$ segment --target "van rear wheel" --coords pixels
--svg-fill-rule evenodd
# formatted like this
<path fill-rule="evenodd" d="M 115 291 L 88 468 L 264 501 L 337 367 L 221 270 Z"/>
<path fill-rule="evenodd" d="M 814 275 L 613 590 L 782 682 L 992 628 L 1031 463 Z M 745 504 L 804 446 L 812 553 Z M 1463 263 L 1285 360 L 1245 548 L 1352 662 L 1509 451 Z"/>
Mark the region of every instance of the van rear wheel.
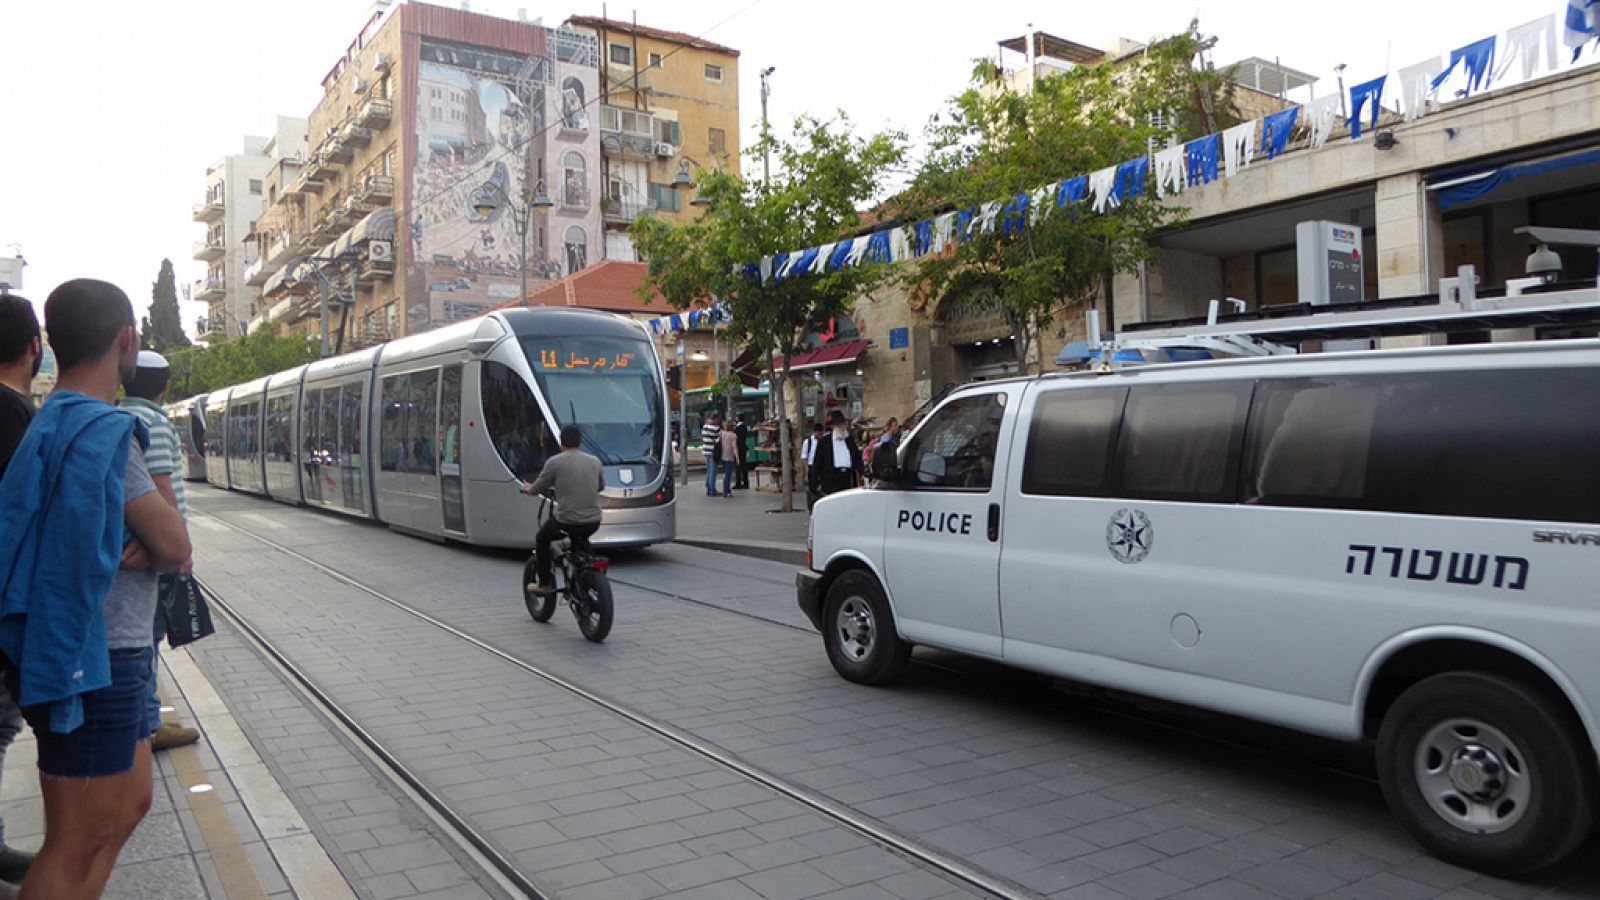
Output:
<path fill-rule="evenodd" d="M 856 683 L 871 685 L 885 684 L 898 677 L 908 662 L 912 647 L 897 634 L 885 594 L 875 578 L 869 573 L 854 569 L 835 578 L 828 590 L 823 621 L 824 640 L 830 662 L 841 676 Z"/>
<path fill-rule="evenodd" d="M 1593 827 L 1597 800 L 1593 756 L 1562 708 L 1543 693 L 1515 680 L 1480 672 L 1457 672 L 1426 678 L 1403 693 L 1384 717 L 1378 737 L 1378 769 L 1384 796 L 1406 830 L 1435 856 L 1460 866 L 1499 876 L 1517 875 L 1548 867 L 1569 855 L 1586 839 Z"/>

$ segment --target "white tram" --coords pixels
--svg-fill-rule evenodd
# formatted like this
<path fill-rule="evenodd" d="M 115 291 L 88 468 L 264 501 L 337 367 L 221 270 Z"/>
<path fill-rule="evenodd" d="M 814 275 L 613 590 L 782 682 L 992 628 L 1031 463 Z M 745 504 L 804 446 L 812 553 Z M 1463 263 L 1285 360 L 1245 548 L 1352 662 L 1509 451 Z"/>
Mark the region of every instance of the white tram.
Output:
<path fill-rule="evenodd" d="M 604 522 L 592 542 L 599 547 L 643 546 L 675 537 L 675 496 L 670 470 L 665 383 L 648 334 L 641 324 L 618 315 L 575 309 L 534 308 L 503 311 L 224 389 L 188 402 L 187 416 L 201 425 L 198 434 L 205 479 L 215 485 L 380 521 L 393 529 L 487 546 L 532 547 L 536 505 L 518 492 L 518 479 L 531 480 L 559 446 L 555 436 L 563 425 L 577 424 L 585 435 L 584 449 L 605 464 Z"/>

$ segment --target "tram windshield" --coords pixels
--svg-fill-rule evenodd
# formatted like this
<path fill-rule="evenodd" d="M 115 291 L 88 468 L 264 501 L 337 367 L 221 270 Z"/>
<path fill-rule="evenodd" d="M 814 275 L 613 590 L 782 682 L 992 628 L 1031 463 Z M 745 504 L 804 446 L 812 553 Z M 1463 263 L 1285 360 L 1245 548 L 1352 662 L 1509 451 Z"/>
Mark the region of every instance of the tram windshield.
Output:
<path fill-rule="evenodd" d="M 560 425 L 577 424 L 585 435 L 584 448 L 606 464 L 661 464 L 665 424 L 654 350 L 645 340 L 606 336 L 550 335 L 522 338 L 522 344 L 535 378 Z"/>

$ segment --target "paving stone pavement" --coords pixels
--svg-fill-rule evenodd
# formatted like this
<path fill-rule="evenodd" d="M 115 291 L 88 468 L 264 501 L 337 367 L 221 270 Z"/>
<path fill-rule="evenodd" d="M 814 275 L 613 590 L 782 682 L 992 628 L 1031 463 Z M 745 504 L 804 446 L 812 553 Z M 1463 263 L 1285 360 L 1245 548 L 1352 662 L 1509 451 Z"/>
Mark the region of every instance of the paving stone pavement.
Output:
<path fill-rule="evenodd" d="M 798 804 L 715 764 L 346 585 L 260 549 L 249 537 L 213 531 L 201 539 L 197 563 L 211 586 L 282 648 L 310 677 L 542 887 L 561 897 L 749 896 L 758 897 L 862 896 L 919 897 L 971 896 L 965 891 Z M 355 799 L 339 783 L 315 786 L 311 816 L 330 830 L 337 846 L 346 832 L 361 832 L 362 812 L 337 808 Z M 416 846 L 345 848 L 363 867 L 354 872 L 360 880 L 433 862 Z M 230 679 L 219 673 L 219 689 L 229 691 Z M 573 626 L 566 637 L 584 644 Z"/>
<path fill-rule="evenodd" d="M 616 556 L 618 624 L 605 645 L 587 645 L 564 613 L 545 626 L 528 621 L 517 596 L 520 561 L 507 555 L 431 544 L 342 519 L 206 490 L 195 504 L 300 551 L 503 649 L 716 745 L 755 766 L 853 807 L 888 828 L 1052 897 L 1600 897 L 1600 853 L 1526 882 L 1488 878 L 1426 858 L 1392 823 L 1375 785 L 1260 748 L 1234 746 L 1108 713 L 1096 704 L 1033 688 L 1025 681 L 941 666 L 914 666 L 902 685 L 877 690 L 846 684 L 829 669 L 818 636 L 798 630 L 790 567 L 674 547 Z M 332 588 L 300 564 L 217 527 L 199 537 L 207 570 L 337 689 L 448 788 L 487 793 L 463 801 L 511 843 L 581 848 L 556 877 L 564 888 L 599 884 L 647 897 L 649 887 L 707 893 L 680 878 L 690 870 L 765 896 L 791 895 L 782 875 L 769 885 L 721 860 L 773 873 L 797 861 L 747 846 L 731 848 L 696 831 L 719 816 L 662 806 L 655 821 L 636 821 L 638 807 L 669 796 L 748 818 L 739 831 L 813 848 L 800 824 L 765 829 L 771 798 L 757 800 L 746 784 L 636 761 L 666 759 L 651 741 L 527 677 L 484 673 L 481 652 L 419 636 L 429 628 L 363 594 Z M 655 854 L 702 853 L 726 869 L 663 861 L 616 863 L 639 849 L 605 840 L 638 828 L 657 828 Z M 627 587 L 627 581 L 747 613 L 736 615 Z M 832 848 L 835 856 L 874 848 L 847 832 L 854 845 Z M 407 646 L 428 649 L 397 668 L 393 656 Z M 606 756 L 573 769 L 571 751 Z M 898 875 L 875 884 L 895 894 Z M 372 675 L 400 668 L 400 682 Z M 853 886 L 842 895 L 870 896 Z"/>

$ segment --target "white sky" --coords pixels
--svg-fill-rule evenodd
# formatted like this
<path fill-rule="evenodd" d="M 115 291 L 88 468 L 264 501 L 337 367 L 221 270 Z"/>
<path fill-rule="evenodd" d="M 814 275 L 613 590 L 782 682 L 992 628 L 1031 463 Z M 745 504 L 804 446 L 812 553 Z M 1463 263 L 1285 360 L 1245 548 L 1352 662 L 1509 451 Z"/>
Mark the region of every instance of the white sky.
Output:
<path fill-rule="evenodd" d="M 225 154 L 240 152 L 243 134 L 269 134 L 277 114 L 307 116 L 320 96 L 320 80 L 353 38 L 371 6 L 366 0 L 163 0 L 133 4 L 124 0 L 0 0 L 0 120 L 7 126 L 0 142 L 0 254 L 11 256 L 17 243 L 28 260 L 22 292 L 40 306 L 53 286 L 71 277 L 100 277 L 123 286 L 142 315 L 163 256 L 174 261 L 180 286 L 204 275 L 204 265 L 189 257 L 204 228 L 191 220 L 191 207 L 203 194 L 205 168 Z M 993 55 L 997 40 L 1022 34 L 1028 26 L 1095 47 L 1112 47 L 1119 36 L 1142 40 L 1180 30 L 1197 14 L 1203 30 L 1219 36 L 1216 63 L 1259 55 L 1320 77 L 1317 95 L 1334 91 L 1333 66 L 1346 62 L 1346 87 L 1564 8 L 1566 0 L 1456 0 L 1447 4 L 1408 0 L 1345 0 L 1339 3 L 1267 3 L 1260 0 L 1148 0 L 1138 3 L 906 0 L 635 0 L 612 0 L 606 11 L 613 17 L 695 34 L 740 49 L 741 109 L 746 144 L 759 122 L 758 70 L 773 65 L 771 118 L 781 123 L 807 112 L 825 115 L 842 108 L 864 129 L 893 125 L 915 134 L 945 99 L 963 87 L 974 57 Z M 577 0 L 573 6 L 540 6 L 533 0 L 474 0 L 472 10 L 515 18 L 520 6 L 552 27 L 571 14 L 600 14 L 597 0 Z M 184 323 L 191 330 L 203 304 L 184 309 Z M 1384 100 L 1392 107 L 1398 89 L 1392 78 Z"/>

